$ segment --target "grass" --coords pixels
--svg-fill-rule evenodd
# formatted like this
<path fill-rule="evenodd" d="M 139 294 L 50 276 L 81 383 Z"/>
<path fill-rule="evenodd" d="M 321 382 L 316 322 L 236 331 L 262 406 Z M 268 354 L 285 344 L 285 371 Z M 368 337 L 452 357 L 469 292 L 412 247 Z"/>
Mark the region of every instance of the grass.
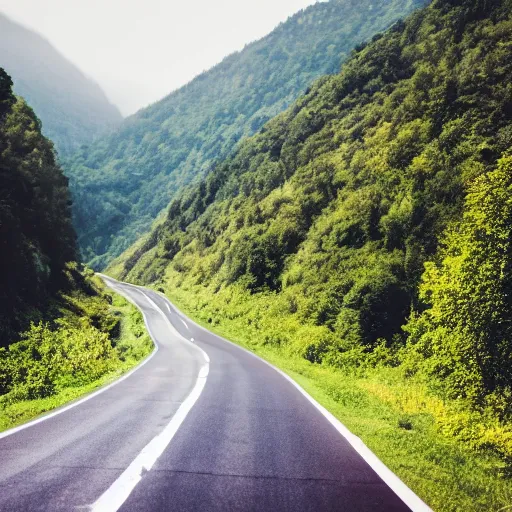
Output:
<path fill-rule="evenodd" d="M 67 386 L 60 389 L 53 396 L 31 400 L 25 400 L 12 403 L 0 400 L 0 432 L 9 429 L 31 420 L 80 398 L 114 381 L 138 364 L 152 352 L 153 344 L 145 328 L 143 318 L 139 310 L 119 295 L 112 293 L 112 312 L 119 317 L 121 321 L 119 337 L 115 340 L 118 357 L 116 368 L 98 379 L 83 385 L 75 386 Z"/>
<path fill-rule="evenodd" d="M 404 378 L 397 368 L 378 367 L 370 371 L 346 373 L 334 368 L 311 363 L 276 344 L 261 341 L 248 326 L 247 318 L 240 313 L 241 307 L 234 304 L 231 297 L 223 304 L 222 293 L 214 295 L 201 286 L 188 286 L 172 287 L 164 285 L 169 298 L 195 321 L 216 333 L 250 350 L 288 374 L 355 434 L 393 471 L 435 511 L 483 511 L 487 512 L 512 510 L 512 483 L 509 467 L 492 449 L 477 449 L 451 435 L 453 429 L 447 428 L 457 411 L 453 404 L 447 404 L 429 393 L 426 386 L 419 381 Z M 270 309 L 259 311 L 264 316 Z"/>

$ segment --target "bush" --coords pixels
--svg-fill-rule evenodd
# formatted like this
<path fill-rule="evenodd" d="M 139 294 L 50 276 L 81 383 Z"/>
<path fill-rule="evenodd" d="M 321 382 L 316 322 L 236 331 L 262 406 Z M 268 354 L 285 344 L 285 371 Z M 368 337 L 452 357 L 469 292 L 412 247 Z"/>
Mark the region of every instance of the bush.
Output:
<path fill-rule="evenodd" d="M 3 393 L 9 395 L 8 401 L 43 398 L 53 395 L 61 388 L 72 385 L 82 385 L 94 381 L 112 369 L 117 356 L 107 334 L 84 322 L 81 328 L 69 327 L 52 331 L 46 323 L 32 324 L 30 330 L 24 333 L 21 341 L 10 346 L 8 350 L 1 351 L 0 383 Z"/>
<path fill-rule="evenodd" d="M 507 393 L 512 385 L 512 328 L 510 322 L 512 287 L 512 157 L 501 159 L 497 169 L 475 180 L 469 190 L 465 203 L 465 210 L 462 220 L 452 225 L 445 236 L 438 261 L 427 263 L 419 295 L 430 307 L 422 315 L 412 317 L 406 328 L 410 334 L 411 350 L 423 354 L 424 360 L 421 366 L 426 373 L 434 378 L 451 398 L 468 398 L 476 404 L 483 404 L 487 395 L 493 393 Z"/>
<path fill-rule="evenodd" d="M 324 326 L 320 326 L 306 325 L 299 329 L 293 338 L 290 348 L 292 352 L 304 358 L 312 363 L 321 363 L 326 353 L 334 348 L 335 344 L 335 339 L 334 335 L 329 329 Z"/>

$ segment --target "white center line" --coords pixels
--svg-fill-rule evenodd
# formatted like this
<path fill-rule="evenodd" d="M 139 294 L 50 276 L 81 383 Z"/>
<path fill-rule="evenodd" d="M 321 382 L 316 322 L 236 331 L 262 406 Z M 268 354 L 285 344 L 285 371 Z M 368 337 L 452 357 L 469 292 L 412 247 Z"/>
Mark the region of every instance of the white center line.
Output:
<path fill-rule="evenodd" d="M 98 499 L 90 507 L 91 512 L 116 512 L 123 504 L 140 481 L 144 473 L 150 470 L 171 441 L 188 414 L 198 399 L 205 385 L 209 371 L 209 356 L 195 344 L 194 347 L 201 351 L 205 361 L 200 370 L 194 387 L 162 432 L 150 441 L 128 467 Z M 149 302 L 157 311 L 161 313 L 169 327 L 177 336 L 189 343 L 191 343 L 179 334 L 160 308 L 144 293 Z"/>
<path fill-rule="evenodd" d="M 166 302 L 166 306 L 169 312 L 172 313 L 171 307 L 170 307 L 169 303 Z M 183 318 L 179 317 L 180 319 L 183 323 L 188 330 L 188 326 L 187 324 Z"/>
<path fill-rule="evenodd" d="M 171 420 L 161 433 L 150 441 L 128 467 L 119 477 L 100 497 L 96 502 L 92 504 L 90 510 L 93 512 L 115 512 L 120 508 L 140 481 L 144 473 L 150 470 L 171 441 L 188 414 L 199 397 L 205 385 L 209 369 L 209 364 L 205 363 L 201 369 L 194 388 L 181 405 Z"/>

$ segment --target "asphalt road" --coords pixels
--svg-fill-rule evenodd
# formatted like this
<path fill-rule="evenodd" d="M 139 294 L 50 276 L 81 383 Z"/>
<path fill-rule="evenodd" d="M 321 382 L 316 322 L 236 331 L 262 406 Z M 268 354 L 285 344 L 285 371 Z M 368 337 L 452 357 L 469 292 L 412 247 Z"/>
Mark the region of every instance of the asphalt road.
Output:
<path fill-rule="evenodd" d="M 45 420 L 12 433 L 0 435 L 0 510 L 8 512 L 78 510 L 175 511 L 404 511 L 410 509 L 303 393 L 274 369 L 259 359 L 194 324 L 156 292 L 109 280 L 110 285 L 130 298 L 142 310 L 158 351 L 142 366 L 126 378 L 93 397 Z M 408 502 L 414 510 L 429 510 L 410 492 Z"/>

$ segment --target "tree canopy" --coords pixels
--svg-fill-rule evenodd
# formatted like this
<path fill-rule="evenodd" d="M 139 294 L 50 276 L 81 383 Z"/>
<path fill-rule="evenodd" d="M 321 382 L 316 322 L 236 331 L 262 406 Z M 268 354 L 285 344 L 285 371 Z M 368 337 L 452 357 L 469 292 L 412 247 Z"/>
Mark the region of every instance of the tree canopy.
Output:
<path fill-rule="evenodd" d="M 68 180 L 57 163 L 53 144 L 41 134 L 41 123 L 24 100 L 13 95 L 11 77 L 0 67 L 0 238 L 3 268 L 0 279 L 0 345 L 4 345 L 17 335 L 17 331 L 28 321 L 27 315 L 32 309 L 35 313 L 62 286 L 62 272 L 66 263 L 77 258 L 76 236 L 71 221 L 71 204 L 68 187 Z"/>

